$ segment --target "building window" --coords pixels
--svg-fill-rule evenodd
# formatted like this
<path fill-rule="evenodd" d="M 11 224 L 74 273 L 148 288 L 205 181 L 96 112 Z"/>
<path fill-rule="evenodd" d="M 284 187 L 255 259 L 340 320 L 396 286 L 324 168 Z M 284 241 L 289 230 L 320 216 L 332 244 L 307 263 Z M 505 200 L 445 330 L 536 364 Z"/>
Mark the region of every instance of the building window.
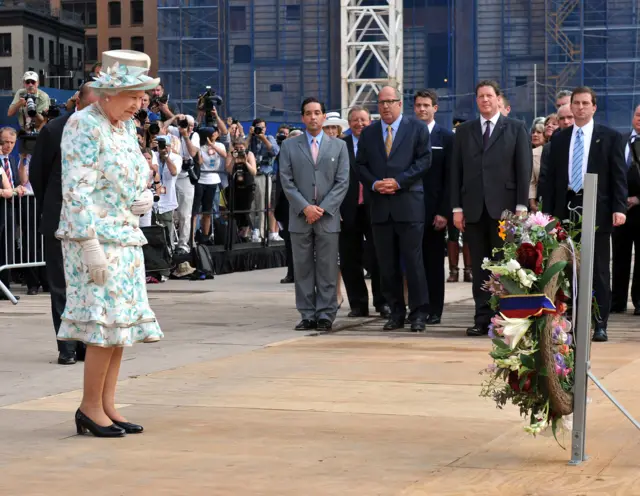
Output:
<path fill-rule="evenodd" d="M 86 52 L 88 61 L 93 62 L 97 61 L 98 59 L 97 36 L 86 36 Z"/>
<path fill-rule="evenodd" d="M 283 90 L 283 85 L 281 84 L 273 84 L 271 85 L 270 86 L 270 92 L 282 92 Z"/>
<path fill-rule="evenodd" d="M 64 65 L 64 57 L 65 49 L 64 44 L 60 43 L 59 45 L 58 56 L 58 64 L 60 65 Z"/>
<path fill-rule="evenodd" d="M 0 56 L 5 57 L 10 57 L 12 53 L 11 42 L 11 33 L 2 33 L 0 36 Z"/>
<path fill-rule="evenodd" d="M 433 88 L 442 88 L 448 86 L 448 35 L 446 32 L 429 34 L 427 40 L 427 48 L 428 64 L 429 70 L 427 76 L 428 87 Z"/>
<path fill-rule="evenodd" d="M 80 70 L 81 70 L 84 62 L 83 57 L 83 50 L 80 48 L 77 49 L 77 53 L 76 68 Z"/>
<path fill-rule="evenodd" d="M 39 86 L 45 86 L 45 77 L 44 70 L 40 69 L 38 72 L 39 76 L 39 80 L 38 82 Z"/>
<path fill-rule="evenodd" d="M 45 48 L 44 39 L 43 37 L 39 37 L 39 60 L 43 62 L 45 61 Z"/>
<path fill-rule="evenodd" d="M 246 31 L 246 8 L 243 6 L 234 6 L 230 8 L 230 31 Z"/>
<path fill-rule="evenodd" d="M 55 41 L 51 40 L 49 42 L 49 64 L 51 65 L 55 64 L 55 47 L 54 42 Z"/>
<path fill-rule="evenodd" d="M 131 37 L 131 50 L 139 51 L 140 52 L 144 52 L 144 37 L 140 36 L 134 36 L 136 37 Z"/>
<path fill-rule="evenodd" d="M 88 2 L 86 5 L 86 9 L 84 17 L 85 22 L 87 27 L 95 27 L 97 24 L 97 12 L 96 1 L 92 2 Z"/>
<path fill-rule="evenodd" d="M 117 37 L 112 37 L 114 38 L 109 38 L 109 50 L 118 50 L 122 48 L 122 45 L 121 38 Z"/>
<path fill-rule="evenodd" d="M 301 6 L 299 5 L 287 5 L 286 8 L 285 14 L 285 19 L 288 21 L 299 21 L 301 18 Z"/>
<path fill-rule="evenodd" d="M 28 57 L 33 60 L 35 58 L 34 47 L 34 36 L 32 35 L 28 35 Z"/>
<path fill-rule="evenodd" d="M 67 53 L 67 63 L 66 68 L 69 69 L 75 69 L 75 65 L 73 62 L 73 48 L 72 46 L 68 46 Z"/>
<path fill-rule="evenodd" d="M 143 0 L 131 0 L 131 25 L 141 25 L 144 23 L 144 19 Z"/>
<path fill-rule="evenodd" d="M 0 90 L 12 90 L 12 67 L 0 67 Z"/>
<path fill-rule="evenodd" d="M 515 76 L 515 85 L 516 87 L 521 86 L 526 86 L 528 82 L 527 79 L 528 79 L 527 76 Z"/>
<path fill-rule="evenodd" d="M 234 48 L 234 63 L 250 63 L 252 56 L 251 47 L 248 45 L 236 45 Z"/>
<path fill-rule="evenodd" d="M 109 26 L 113 27 L 116 26 L 120 26 L 121 22 L 121 6 L 120 2 L 109 2 L 108 6 L 109 10 Z"/>

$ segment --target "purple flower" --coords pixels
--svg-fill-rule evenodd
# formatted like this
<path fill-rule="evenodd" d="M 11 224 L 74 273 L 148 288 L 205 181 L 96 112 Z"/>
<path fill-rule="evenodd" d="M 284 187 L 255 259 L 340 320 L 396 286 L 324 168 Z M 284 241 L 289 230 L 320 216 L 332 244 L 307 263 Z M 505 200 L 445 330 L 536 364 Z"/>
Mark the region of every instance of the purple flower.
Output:
<path fill-rule="evenodd" d="M 494 324 L 492 323 L 491 322 L 488 326 L 488 334 L 489 338 L 494 339 L 496 336 L 494 332 Z"/>
<path fill-rule="evenodd" d="M 557 352 L 554 356 L 556 364 L 564 368 L 565 364 L 564 357 L 562 354 L 558 353 Z"/>
<path fill-rule="evenodd" d="M 565 344 L 569 346 L 571 346 L 572 342 L 572 335 L 571 333 L 567 333 L 567 339 Z"/>

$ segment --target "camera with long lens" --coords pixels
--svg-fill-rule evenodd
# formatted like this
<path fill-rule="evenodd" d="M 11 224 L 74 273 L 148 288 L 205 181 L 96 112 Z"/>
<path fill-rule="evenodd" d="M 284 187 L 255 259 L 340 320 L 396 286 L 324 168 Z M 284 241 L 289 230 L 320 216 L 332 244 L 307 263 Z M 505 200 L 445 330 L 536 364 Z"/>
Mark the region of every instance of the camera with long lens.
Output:
<path fill-rule="evenodd" d="M 182 166 L 182 171 L 186 172 L 190 170 L 194 165 L 194 163 L 192 159 L 183 159 Z"/>
<path fill-rule="evenodd" d="M 158 145 L 158 149 L 159 151 L 166 150 L 167 146 L 167 142 L 165 138 L 158 138 L 157 141 Z"/>
<path fill-rule="evenodd" d="M 56 99 L 54 98 L 50 98 L 50 105 L 49 107 L 44 113 L 47 118 L 47 120 L 52 120 L 60 116 L 60 112 L 62 105 L 58 105 Z"/>
<path fill-rule="evenodd" d="M 28 94 L 24 97 L 26 101 L 26 103 L 27 115 L 32 118 L 36 116 L 37 112 L 36 95 L 32 94 Z"/>
<path fill-rule="evenodd" d="M 257 126 L 257 127 L 254 128 L 253 134 L 256 135 L 262 135 L 264 131 L 262 127 Z"/>
<path fill-rule="evenodd" d="M 279 146 L 281 146 L 284 140 L 287 139 L 288 136 L 285 134 L 281 132 L 279 132 L 276 136 L 275 138 L 278 145 Z"/>
<path fill-rule="evenodd" d="M 147 111 L 144 109 L 140 109 L 135 115 L 135 117 L 143 126 L 147 119 L 148 115 Z M 158 128 L 159 130 L 159 125 Z"/>
<path fill-rule="evenodd" d="M 214 116 L 214 111 L 217 112 L 216 107 L 222 105 L 223 99 L 218 95 L 217 95 L 215 90 L 212 90 L 211 86 L 206 86 L 203 94 L 198 96 L 198 109 L 205 112 L 205 120 L 206 126 L 211 127 L 215 121 Z"/>
<path fill-rule="evenodd" d="M 189 123 L 187 119 L 186 118 L 184 119 L 179 119 L 178 122 L 178 126 L 181 128 L 186 129 L 189 127 Z"/>
<path fill-rule="evenodd" d="M 149 126 L 147 130 L 146 139 L 146 147 L 150 147 L 153 140 L 160 132 L 160 127 L 158 123 L 154 122 L 149 125 Z"/>
<path fill-rule="evenodd" d="M 156 107 L 160 104 L 167 104 L 168 102 L 168 95 L 163 95 L 161 96 L 153 96 L 150 100 L 150 107 Z"/>

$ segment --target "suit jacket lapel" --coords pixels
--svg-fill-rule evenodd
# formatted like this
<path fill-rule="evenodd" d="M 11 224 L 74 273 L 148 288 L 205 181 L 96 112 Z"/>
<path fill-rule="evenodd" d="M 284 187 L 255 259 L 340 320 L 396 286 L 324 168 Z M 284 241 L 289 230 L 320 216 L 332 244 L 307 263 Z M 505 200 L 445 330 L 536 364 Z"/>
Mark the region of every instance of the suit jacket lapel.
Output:
<path fill-rule="evenodd" d="M 384 143 L 384 140 L 382 136 L 382 128 L 383 122 L 379 119 L 369 126 L 374 129 L 370 132 L 377 134 L 377 138 L 375 140 L 378 145 L 380 153 L 386 158 L 386 151 Z"/>
<path fill-rule="evenodd" d="M 396 150 L 401 146 L 403 140 L 404 140 L 408 133 L 409 122 L 407 118 L 404 116 L 400 123 L 396 134 L 394 138 L 391 151 L 389 155 L 389 159 L 393 155 Z M 385 151 L 386 154 L 386 148 Z"/>
<path fill-rule="evenodd" d="M 483 145 L 482 128 L 480 118 L 478 118 L 473 122 L 471 130 L 471 133 L 476 140 L 479 148 L 481 150 L 483 150 Z"/>
<path fill-rule="evenodd" d="M 441 141 L 440 126 L 436 123 L 434 127 L 433 126 L 433 130 L 430 134 L 430 138 L 431 146 L 441 146 Z"/>
<path fill-rule="evenodd" d="M 569 181 L 569 169 L 572 159 L 570 156 L 570 148 L 573 130 L 573 126 L 571 126 L 565 134 L 565 136 L 561 143 L 562 147 L 560 152 L 562 156 L 567 157 L 566 167 L 561 167 L 562 180 L 568 187 Z"/>
<path fill-rule="evenodd" d="M 499 118 L 491 135 L 487 146 L 487 150 L 491 148 L 491 147 L 501 135 L 503 131 L 505 123 L 504 124 L 504 119 L 502 115 L 500 115 Z"/>
<path fill-rule="evenodd" d="M 320 164 L 329 147 L 331 146 L 329 140 L 331 139 L 325 134 L 324 134 L 321 141 L 319 148 L 318 158 L 317 160 L 317 164 Z"/>
<path fill-rule="evenodd" d="M 594 127 L 590 145 L 588 160 L 587 165 L 587 173 L 597 173 L 596 153 L 600 146 L 599 142 L 601 137 L 599 125 L 594 123 Z"/>

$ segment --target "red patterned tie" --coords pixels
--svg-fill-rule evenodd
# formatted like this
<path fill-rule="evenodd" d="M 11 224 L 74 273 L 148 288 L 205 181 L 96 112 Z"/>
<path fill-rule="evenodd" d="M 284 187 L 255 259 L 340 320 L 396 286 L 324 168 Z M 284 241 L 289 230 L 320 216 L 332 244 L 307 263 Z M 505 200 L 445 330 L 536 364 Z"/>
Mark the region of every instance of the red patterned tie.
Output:
<path fill-rule="evenodd" d="M 4 166 L 3 164 L 4 171 L 8 178 L 12 188 L 13 187 L 14 187 L 13 179 L 10 166 L 9 161 L 7 157 L 5 157 L 4 160 Z"/>
<path fill-rule="evenodd" d="M 363 187 L 362 183 L 359 183 L 359 191 L 358 204 L 360 205 L 364 203 L 363 194 Z"/>

